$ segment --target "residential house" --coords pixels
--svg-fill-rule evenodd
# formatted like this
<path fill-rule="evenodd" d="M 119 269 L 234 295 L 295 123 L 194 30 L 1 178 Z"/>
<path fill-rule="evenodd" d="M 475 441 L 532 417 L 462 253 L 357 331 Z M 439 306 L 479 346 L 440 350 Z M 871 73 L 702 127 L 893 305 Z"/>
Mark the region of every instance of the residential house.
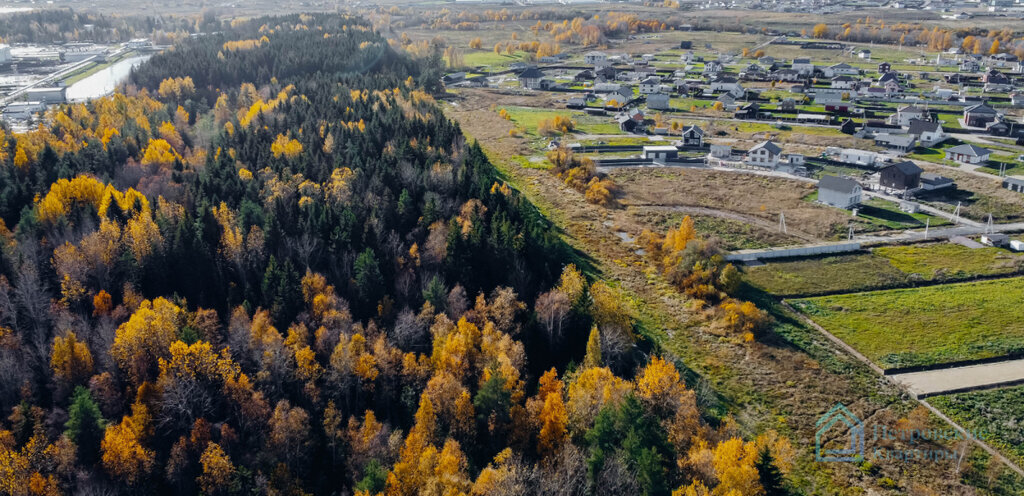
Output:
<path fill-rule="evenodd" d="M 893 71 L 889 71 L 882 74 L 877 80 L 877 84 L 881 86 L 890 81 L 896 82 L 898 84 L 899 80 L 897 72 Z"/>
<path fill-rule="evenodd" d="M 890 93 L 886 89 L 886 88 L 874 86 L 862 86 L 859 91 L 862 96 L 868 98 L 873 98 L 884 99 L 889 97 Z"/>
<path fill-rule="evenodd" d="M 795 71 L 802 76 L 809 76 L 813 75 L 814 71 L 814 66 L 810 58 L 797 58 L 793 60 L 791 65 L 791 69 Z"/>
<path fill-rule="evenodd" d="M 923 170 L 912 162 L 908 161 L 891 164 L 881 169 L 880 174 L 879 184 L 884 188 L 895 190 L 906 190 L 918 188 L 920 184 L 920 177 Z"/>
<path fill-rule="evenodd" d="M 989 69 L 982 77 L 982 82 L 990 84 L 1001 85 L 1010 85 L 1010 79 L 1005 75 L 999 71 L 994 69 Z"/>
<path fill-rule="evenodd" d="M 687 50 L 692 49 L 692 41 L 684 40 L 685 41 L 680 41 L 680 43 L 679 48 L 682 49 Z"/>
<path fill-rule="evenodd" d="M 621 131 L 630 133 L 642 131 L 642 120 L 639 122 L 627 114 L 618 114 L 615 119 Z"/>
<path fill-rule="evenodd" d="M 906 153 L 914 148 L 916 144 L 916 139 L 913 135 L 905 134 L 876 133 L 874 137 L 875 146 L 883 146 L 891 150 L 902 153 Z"/>
<path fill-rule="evenodd" d="M 855 78 L 845 75 L 841 75 L 831 78 L 830 84 L 831 88 L 838 89 L 853 89 L 857 86 L 857 81 Z"/>
<path fill-rule="evenodd" d="M 647 94 L 646 102 L 649 109 L 658 110 L 668 110 L 671 108 L 669 95 L 662 93 Z"/>
<path fill-rule="evenodd" d="M 823 175 L 819 181 L 818 186 L 818 201 L 827 205 L 839 208 L 850 209 L 862 202 L 862 187 L 853 179 L 839 177 L 831 175 Z"/>
<path fill-rule="evenodd" d="M 616 78 L 617 70 L 610 66 L 608 66 L 597 68 L 594 72 L 595 78 L 602 78 L 607 81 L 611 81 Z"/>
<path fill-rule="evenodd" d="M 1012 53 L 999 53 L 992 55 L 989 59 L 990 63 L 996 66 L 1001 67 L 1017 62 L 1019 59 L 1016 55 Z"/>
<path fill-rule="evenodd" d="M 604 52 L 596 51 L 592 51 L 584 54 L 584 62 L 589 65 L 600 66 L 608 65 L 608 56 Z"/>
<path fill-rule="evenodd" d="M 945 150 L 945 159 L 967 164 L 980 164 L 988 161 L 991 151 L 987 149 L 971 144 L 965 143 Z"/>
<path fill-rule="evenodd" d="M 710 88 L 712 92 L 728 92 L 732 93 L 734 90 L 742 88 L 736 78 L 724 76 L 719 76 L 710 82 Z"/>
<path fill-rule="evenodd" d="M 852 135 L 856 133 L 859 126 L 858 123 L 849 118 L 843 120 L 840 126 L 840 130 L 843 134 Z"/>
<path fill-rule="evenodd" d="M 519 74 L 518 79 L 522 87 L 532 89 L 541 89 L 541 82 L 544 77 L 543 72 L 536 68 L 528 68 Z"/>
<path fill-rule="evenodd" d="M 745 104 L 734 113 L 734 118 L 739 119 L 756 119 L 761 115 L 760 106 L 758 103 L 751 102 Z"/>
<path fill-rule="evenodd" d="M 740 71 L 739 76 L 741 79 L 752 80 L 760 80 L 765 78 L 768 74 L 764 68 L 757 64 L 751 64 Z"/>
<path fill-rule="evenodd" d="M 880 154 L 871 151 L 846 148 L 848 149 L 829 149 L 827 152 L 832 160 L 846 164 L 866 166 L 875 166 L 883 162 L 884 158 Z"/>
<path fill-rule="evenodd" d="M 975 127 L 985 127 L 989 124 L 996 121 L 998 117 L 998 112 L 994 109 L 984 104 L 977 104 L 965 108 L 963 114 L 963 120 L 968 126 Z"/>
<path fill-rule="evenodd" d="M 878 65 L 877 70 L 878 74 L 883 74 L 889 72 L 891 69 L 891 64 L 888 62 L 883 62 Z"/>
<path fill-rule="evenodd" d="M 756 145 L 747 152 L 744 162 L 750 165 L 773 168 L 777 167 L 782 150 L 780 147 L 769 140 Z"/>
<path fill-rule="evenodd" d="M 915 137 L 921 146 L 930 147 L 945 141 L 948 137 L 945 133 L 940 123 L 916 119 L 912 119 L 907 133 Z"/>
<path fill-rule="evenodd" d="M 852 107 L 850 101 L 843 101 L 841 94 L 823 93 L 818 92 L 820 93 L 815 95 L 814 104 L 824 106 L 825 111 L 829 112 L 848 113 Z"/>
<path fill-rule="evenodd" d="M 977 61 L 972 58 L 967 58 L 960 62 L 959 70 L 962 72 L 968 72 L 972 73 L 980 71 L 980 65 Z"/>
<path fill-rule="evenodd" d="M 1024 93 L 1019 92 L 1015 92 L 1010 94 L 1011 104 L 1015 107 L 1019 107 L 1024 106 Z"/>
<path fill-rule="evenodd" d="M 704 64 L 703 74 L 712 76 L 717 74 L 723 70 L 723 65 L 720 61 L 716 60 L 708 61 Z"/>
<path fill-rule="evenodd" d="M 795 112 L 796 110 L 796 101 L 792 98 L 787 97 L 782 100 L 779 104 L 778 108 L 780 111 Z"/>
<path fill-rule="evenodd" d="M 859 76 L 861 71 L 857 68 L 845 63 L 838 63 L 823 69 L 823 73 L 826 77 L 841 76 Z"/>
<path fill-rule="evenodd" d="M 902 93 L 902 88 L 899 83 L 895 80 L 888 80 L 883 85 L 887 97 L 892 97 L 901 93 Z"/>
<path fill-rule="evenodd" d="M 987 129 L 988 133 L 995 136 L 1005 136 L 1009 134 L 1011 129 L 1010 124 L 1004 122 L 996 121 L 988 126 Z"/>
<path fill-rule="evenodd" d="M 791 166 L 801 166 L 805 164 L 806 158 L 804 155 L 797 153 L 784 153 L 780 155 L 780 160 L 786 163 Z"/>
<path fill-rule="evenodd" d="M 703 147 L 703 139 L 704 131 L 699 127 L 695 125 L 691 125 L 684 128 L 682 132 L 682 142 L 683 146 L 692 147 Z"/>
<path fill-rule="evenodd" d="M 884 121 L 874 120 L 870 120 L 863 123 L 861 130 L 866 134 L 874 135 L 884 133 L 894 134 L 899 133 L 903 130 L 901 127 L 897 125 L 888 123 Z"/>
<path fill-rule="evenodd" d="M 763 56 L 758 59 L 758 63 L 767 66 L 769 66 L 775 63 L 776 61 L 774 57 L 765 55 L 767 56 Z"/>
<path fill-rule="evenodd" d="M 798 81 L 801 77 L 800 73 L 795 70 L 791 69 L 781 69 L 776 71 L 771 74 L 771 79 L 776 81 L 793 82 Z"/>
<path fill-rule="evenodd" d="M 923 108 L 912 105 L 905 105 L 897 108 L 897 111 L 889 119 L 889 123 L 902 127 L 907 127 L 911 125 L 911 121 L 916 120 L 924 120 L 928 114 Z"/>
<path fill-rule="evenodd" d="M 922 190 L 931 191 L 948 188 L 953 188 L 955 184 L 953 179 L 929 172 L 924 172 L 921 174 L 920 181 Z"/>
<path fill-rule="evenodd" d="M 639 84 L 639 93 L 645 95 L 654 93 L 658 92 L 661 81 L 660 77 L 654 76 L 650 76 L 643 80 Z"/>
<path fill-rule="evenodd" d="M 595 75 L 593 71 L 586 69 L 588 70 L 583 70 L 577 73 L 574 77 L 574 81 L 578 82 L 585 81 L 591 81 L 595 79 Z"/>
<path fill-rule="evenodd" d="M 867 60 L 871 60 L 872 55 L 871 50 L 867 49 L 862 50 L 858 52 L 858 57 L 861 59 Z"/>
<path fill-rule="evenodd" d="M 586 107 L 587 103 L 586 97 L 580 96 L 574 96 L 569 98 L 567 102 L 566 107 L 572 109 L 581 109 Z"/>
<path fill-rule="evenodd" d="M 713 158 L 721 159 L 726 160 L 730 159 L 732 155 L 732 147 L 729 145 L 721 145 L 711 144 L 709 147 L 709 155 Z M 1024 192 L 1024 189 L 1021 190 Z"/>

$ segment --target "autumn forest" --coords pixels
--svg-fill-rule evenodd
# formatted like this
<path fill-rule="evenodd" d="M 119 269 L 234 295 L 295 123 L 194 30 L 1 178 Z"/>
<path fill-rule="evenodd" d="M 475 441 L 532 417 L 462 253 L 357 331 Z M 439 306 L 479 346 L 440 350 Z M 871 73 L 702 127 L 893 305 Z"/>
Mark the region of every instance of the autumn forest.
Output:
<path fill-rule="evenodd" d="M 694 496 L 783 494 L 795 453 L 788 440 L 774 432 L 742 437 L 734 421 L 703 412 L 680 364 L 639 333 L 622 291 L 598 278 L 527 199 L 505 182 L 481 149 L 444 115 L 438 102 L 443 46 L 415 57 L 392 46 L 361 18 L 326 14 L 262 18 L 226 23 L 212 34 L 185 38 L 138 68 L 123 89 L 111 97 L 57 108 L 27 133 L 0 130 L 0 398 L 0 493 L 17 495 L 126 494 L 590 495 L 631 494 Z M 696 241 L 688 218 L 679 229 L 645 240 L 671 280 L 713 309 L 738 340 L 754 340 L 766 320 L 753 305 L 728 298 L 739 277 L 711 242 Z"/>

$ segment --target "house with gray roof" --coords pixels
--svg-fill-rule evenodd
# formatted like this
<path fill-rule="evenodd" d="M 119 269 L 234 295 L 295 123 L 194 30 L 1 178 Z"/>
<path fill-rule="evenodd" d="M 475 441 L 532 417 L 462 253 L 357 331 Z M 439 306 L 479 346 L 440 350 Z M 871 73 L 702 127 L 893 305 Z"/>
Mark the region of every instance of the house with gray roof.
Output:
<path fill-rule="evenodd" d="M 977 164 L 987 162 L 992 151 L 972 144 L 966 143 L 945 150 L 945 159 L 967 164 Z"/>
<path fill-rule="evenodd" d="M 839 208 L 849 209 L 861 203 L 862 199 L 862 187 L 855 180 L 831 175 L 823 175 L 819 181 L 818 186 L 818 201 L 827 205 Z"/>

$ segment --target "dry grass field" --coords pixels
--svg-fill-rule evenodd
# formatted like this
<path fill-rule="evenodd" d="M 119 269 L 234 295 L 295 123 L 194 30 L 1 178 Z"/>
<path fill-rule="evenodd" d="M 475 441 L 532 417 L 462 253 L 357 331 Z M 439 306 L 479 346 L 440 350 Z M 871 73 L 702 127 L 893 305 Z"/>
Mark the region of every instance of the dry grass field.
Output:
<path fill-rule="evenodd" d="M 850 215 L 843 211 L 804 201 L 804 197 L 816 190 L 813 184 L 801 181 L 744 173 L 685 168 L 662 169 L 631 169 L 611 172 L 610 176 L 623 190 L 620 202 L 630 207 L 697 207 L 736 214 L 736 220 L 747 220 L 775 231 L 781 210 L 785 212 L 788 231 L 791 235 L 811 241 L 826 239 L 836 232 L 845 228 Z"/>

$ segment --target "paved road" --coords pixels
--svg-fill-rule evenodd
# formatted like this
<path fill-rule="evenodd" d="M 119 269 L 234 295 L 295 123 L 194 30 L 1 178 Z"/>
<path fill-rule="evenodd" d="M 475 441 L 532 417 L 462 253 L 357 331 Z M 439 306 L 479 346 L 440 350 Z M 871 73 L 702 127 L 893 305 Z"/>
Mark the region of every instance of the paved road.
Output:
<path fill-rule="evenodd" d="M 1024 359 L 1019 359 L 992 363 L 910 373 L 894 374 L 890 376 L 893 380 L 902 385 L 918 398 L 968 390 L 988 388 L 1024 382 Z"/>

